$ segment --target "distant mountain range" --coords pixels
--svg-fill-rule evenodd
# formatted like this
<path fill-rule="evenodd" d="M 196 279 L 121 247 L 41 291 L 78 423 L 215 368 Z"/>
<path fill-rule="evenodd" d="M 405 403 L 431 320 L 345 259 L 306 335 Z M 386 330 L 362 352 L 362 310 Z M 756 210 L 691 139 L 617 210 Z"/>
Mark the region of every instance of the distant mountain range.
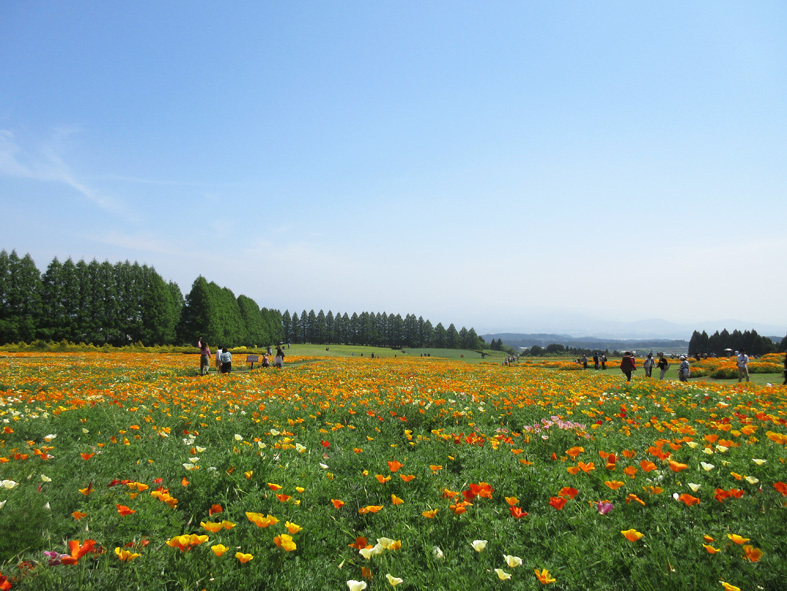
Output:
<path fill-rule="evenodd" d="M 487 327 L 485 331 L 489 334 L 506 334 L 520 336 L 542 335 L 578 338 L 584 340 L 619 340 L 627 342 L 634 340 L 689 340 L 694 331 L 706 331 L 709 335 L 725 329 L 731 332 L 735 330 L 755 330 L 759 335 L 777 337 L 779 341 L 787 334 L 787 326 L 743 321 L 735 319 L 700 321 L 689 324 L 672 322 L 661 319 L 628 320 L 613 320 L 596 318 L 578 313 L 565 313 L 559 316 L 550 311 L 545 311 L 541 316 L 537 316 L 525 323 L 520 321 L 512 325 Z"/>
<path fill-rule="evenodd" d="M 602 351 L 619 351 L 632 350 L 641 353 L 646 352 L 687 353 L 689 342 L 685 340 L 663 339 L 616 339 L 590 336 L 582 337 L 574 337 L 567 335 L 542 333 L 538 334 L 503 333 L 481 335 L 483 339 L 488 343 L 494 340 L 501 340 L 503 344 L 515 348 L 527 348 L 535 346 L 545 347 L 551 344 L 558 344 L 571 348 L 578 348 Z"/>
<path fill-rule="evenodd" d="M 541 333 L 535 333 L 529 334 L 505 332 L 480 335 L 487 343 L 500 339 L 503 344 L 515 349 L 532 347 L 536 345 L 543 347 L 554 344 L 561 345 L 575 349 L 588 349 L 596 351 L 636 351 L 642 353 L 663 351 L 665 353 L 688 353 L 690 342 L 684 339 L 650 338 L 613 338 L 605 336 L 587 336 L 577 337 L 565 334 Z M 783 337 L 758 333 L 769 338 L 778 344 Z M 729 331 L 737 330 L 750 330 L 739 328 L 743 323 L 730 324 Z M 704 330 L 710 334 L 720 329 L 709 330 L 704 328 L 699 330 Z"/>

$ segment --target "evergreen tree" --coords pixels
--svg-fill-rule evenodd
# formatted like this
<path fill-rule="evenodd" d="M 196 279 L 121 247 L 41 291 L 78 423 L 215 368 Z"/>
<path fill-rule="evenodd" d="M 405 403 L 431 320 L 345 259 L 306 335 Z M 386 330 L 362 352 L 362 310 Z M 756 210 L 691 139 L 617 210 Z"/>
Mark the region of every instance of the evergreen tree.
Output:
<path fill-rule="evenodd" d="M 218 310 L 220 325 L 222 330 L 219 338 L 222 342 L 222 346 L 233 347 L 244 345 L 250 342 L 250 339 L 243 321 L 237 299 L 229 288 L 222 288 L 211 281 L 210 285 L 216 292 L 216 300 L 218 303 Z"/>
<path fill-rule="evenodd" d="M 41 313 L 41 275 L 29 254 L 20 258 L 14 250 L 8 255 L 4 249 L 0 254 L 0 342 L 4 343 L 32 341 L 35 337 L 37 321 Z"/>
<path fill-rule="evenodd" d="M 238 308 L 249 339 L 247 343 L 256 346 L 266 346 L 270 340 L 269 335 L 269 330 L 266 326 L 260 309 L 254 300 L 244 295 L 239 295 L 237 299 Z"/>
<path fill-rule="evenodd" d="M 430 347 L 434 346 L 435 338 L 435 330 L 432 324 L 429 320 L 425 320 L 423 324 L 422 330 L 420 330 L 421 334 L 421 341 L 423 347 Z"/>
<path fill-rule="evenodd" d="M 390 333 L 391 336 L 389 346 L 396 348 L 400 348 L 405 346 L 406 340 L 404 329 L 404 321 L 400 314 L 389 315 Z"/>
<path fill-rule="evenodd" d="M 79 289 L 79 282 L 75 265 L 69 257 L 62 266 L 61 280 L 59 298 L 59 303 L 63 313 L 61 317 L 62 324 L 58 328 L 61 330 L 54 340 L 66 340 L 74 342 L 79 341 L 79 328 L 77 323 L 79 302 L 80 302 Z"/>
<path fill-rule="evenodd" d="M 172 289 L 152 267 L 143 266 L 138 270 L 141 283 L 139 316 L 141 320 L 140 325 L 139 339 L 146 345 L 159 345 L 173 342 L 177 323 L 174 312 L 177 306 L 173 299 Z"/>
<path fill-rule="evenodd" d="M 348 337 L 347 344 L 361 344 L 361 333 L 360 322 L 359 317 L 357 313 L 353 313 L 349 319 L 347 337 Z"/>
<path fill-rule="evenodd" d="M 690 354 L 697 352 L 702 353 L 705 351 L 700 351 L 700 347 L 699 343 L 700 339 L 700 334 L 697 330 L 693 331 L 693 332 L 689 342 L 688 350 Z"/>
<path fill-rule="evenodd" d="M 313 332 L 315 342 L 319 344 L 324 344 L 328 342 L 327 332 L 328 334 L 326 316 L 322 309 L 317 314 Z"/>
<path fill-rule="evenodd" d="M 452 322 L 446 332 L 446 346 L 453 349 L 457 349 L 460 348 L 460 340 L 458 332 L 453 323 Z"/>
<path fill-rule="evenodd" d="M 290 342 L 290 334 L 292 334 L 292 319 L 290 316 L 290 310 L 285 310 L 281 317 L 281 326 L 282 338 L 279 340 L 286 341 Z"/>
<path fill-rule="evenodd" d="M 447 344 L 446 331 L 441 322 L 435 326 L 434 333 L 434 342 L 432 346 L 439 348 L 446 348 Z"/>
<path fill-rule="evenodd" d="M 346 312 L 336 317 L 337 335 L 337 343 L 342 344 L 349 344 L 351 341 L 351 320 Z"/>
<path fill-rule="evenodd" d="M 37 333 L 38 338 L 45 340 L 56 340 L 56 334 L 64 321 L 60 297 L 63 267 L 56 256 L 50 263 L 42 277 L 41 293 L 42 301 L 42 310 Z"/>
<path fill-rule="evenodd" d="M 474 350 L 481 349 L 483 348 L 483 341 L 477 334 L 473 328 L 469 328 L 466 332 L 464 328 L 460 331 L 460 336 L 463 331 L 466 333 L 463 339 L 463 348 Z"/>
<path fill-rule="evenodd" d="M 75 319 L 77 338 L 79 342 L 89 343 L 93 341 L 100 327 L 95 321 L 94 300 L 94 288 L 93 279 L 88 266 L 82 258 L 75 265 L 75 271 L 78 284 L 78 294 L 79 300 L 76 309 L 76 314 Z"/>
<path fill-rule="evenodd" d="M 222 345 L 219 341 L 220 329 L 215 307 L 207 280 L 200 275 L 192 285 L 192 289 L 186 296 L 178 332 L 181 343 L 196 344 L 201 336 L 203 337 L 214 346 Z"/>
<path fill-rule="evenodd" d="M 116 278 L 119 307 L 119 328 L 125 336 L 126 343 L 142 341 L 144 334 L 144 326 L 143 319 L 145 278 L 143 269 L 136 263 L 132 264 L 128 260 L 115 265 Z"/>
<path fill-rule="evenodd" d="M 185 303 L 183 295 L 178 285 L 171 281 L 167 283 L 169 291 L 169 308 L 167 324 L 167 339 L 164 344 L 175 344 L 177 341 L 177 330 Z"/>
<path fill-rule="evenodd" d="M 389 345 L 391 342 L 391 331 L 392 327 L 390 322 L 391 318 L 386 312 L 373 314 L 373 326 L 374 344 L 381 346 Z"/>
<path fill-rule="evenodd" d="M 301 322 L 297 312 L 294 312 L 291 318 L 290 329 L 290 333 L 287 340 L 294 344 L 301 343 Z"/>
<path fill-rule="evenodd" d="M 467 338 L 468 330 L 463 326 L 458 333 L 458 338 L 459 344 L 458 348 L 473 348 L 467 346 L 468 339 Z"/>
<path fill-rule="evenodd" d="M 270 310 L 266 308 L 262 308 L 261 313 L 266 329 L 264 346 L 279 344 L 285 340 L 283 316 L 278 310 Z"/>
<path fill-rule="evenodd" d="M 325 342 L 331 344 L 336 343 L 336 334 L 335 319 L 333 314 L 330 310 L 325 316 Z"/>
<path fill-rule="evenodd" d="M 308 326 L 306 327 L 307 331 L 305 342 L 315 343 L 319 343 L 318 334 L 319 330 L 317 326 L 317 317 L 313 308 L 308 315 Z"/>
<path fill-rule="evenodd" d="M 115 272 L 113 267 L 109 262 L 99 263 L 94 259 L 87 266 L 87 271 L 90 277 L 88 281 L 80 284 L 82 290 L 82 285 L 90 284 L 91 290 L 88 296 L 90 313 L 87 322 L 89 329 L 89 341 L 96 345 L 113 344 L 123 344 L 123 335 L 119 327 L 119 314 Z"/>

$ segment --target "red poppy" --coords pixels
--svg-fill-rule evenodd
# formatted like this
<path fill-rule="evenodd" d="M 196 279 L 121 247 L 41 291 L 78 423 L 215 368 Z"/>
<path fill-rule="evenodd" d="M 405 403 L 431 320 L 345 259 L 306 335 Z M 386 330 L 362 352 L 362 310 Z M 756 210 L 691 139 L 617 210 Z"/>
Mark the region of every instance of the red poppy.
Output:
<path fill-rule="evenodd" d="M 563 497 L 551 497 L 549 503 L 553 507 L 558 510 L 562 510 L 566 503 L 567 499 Z"/>
<path fill-rule="evenodd" d="M 528 513 L 524 511 L 520 508 L 515 506 L 511 506 L 510 505 L 509 510 L 512 516 L 517 519 L 521 518 L 528 515 Z"/>

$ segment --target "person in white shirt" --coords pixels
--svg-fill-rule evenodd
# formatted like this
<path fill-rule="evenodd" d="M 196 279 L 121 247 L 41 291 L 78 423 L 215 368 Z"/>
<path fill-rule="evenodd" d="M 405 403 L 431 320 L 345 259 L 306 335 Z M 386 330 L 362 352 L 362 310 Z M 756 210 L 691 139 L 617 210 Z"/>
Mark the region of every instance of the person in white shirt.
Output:
<path fill-rule="evenodd" d="M 679 376 L 679 380 L 683 382 L 687 382 L 690 377 L 690 367 L 688 359 L 686 355 L 681 355 L 680 357 Z"/>
<path fill-rule="evenodd" d="M 738 378 L 739 384 L 745 376 L 746 383 L 750 381 L 748 368 L 749 358 L 746 354 L 745 350 L 741 349 L 737 357 Z"/>
<path fill-rule="evenodd" d="M 653 353 L 649 353 L 643 365 L 645 372 L 645 377 L 651 377 L 653 368 L 655 364 L 652 354 Z"/>

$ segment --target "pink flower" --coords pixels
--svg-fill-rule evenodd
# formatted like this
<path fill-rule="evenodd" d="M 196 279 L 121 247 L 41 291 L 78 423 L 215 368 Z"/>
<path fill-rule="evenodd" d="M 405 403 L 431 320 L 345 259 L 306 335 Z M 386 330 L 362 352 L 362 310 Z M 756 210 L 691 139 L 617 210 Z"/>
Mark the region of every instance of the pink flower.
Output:
<path fill-rule="evenodd" d="M 602 515 L 606 515 L 614 508 L 613 504 L 606 501 L 597 501 L 597 507 L 598 513 Z"/>
<path fill-rule="evenodd" d="M 53 551 L 45 551 L 44 554 L 49 560 L 48 561 L 49 566 L 53 566 L 60 565 L 62 558 L 67 557 L 67 554 L 63 554 Z"/>

